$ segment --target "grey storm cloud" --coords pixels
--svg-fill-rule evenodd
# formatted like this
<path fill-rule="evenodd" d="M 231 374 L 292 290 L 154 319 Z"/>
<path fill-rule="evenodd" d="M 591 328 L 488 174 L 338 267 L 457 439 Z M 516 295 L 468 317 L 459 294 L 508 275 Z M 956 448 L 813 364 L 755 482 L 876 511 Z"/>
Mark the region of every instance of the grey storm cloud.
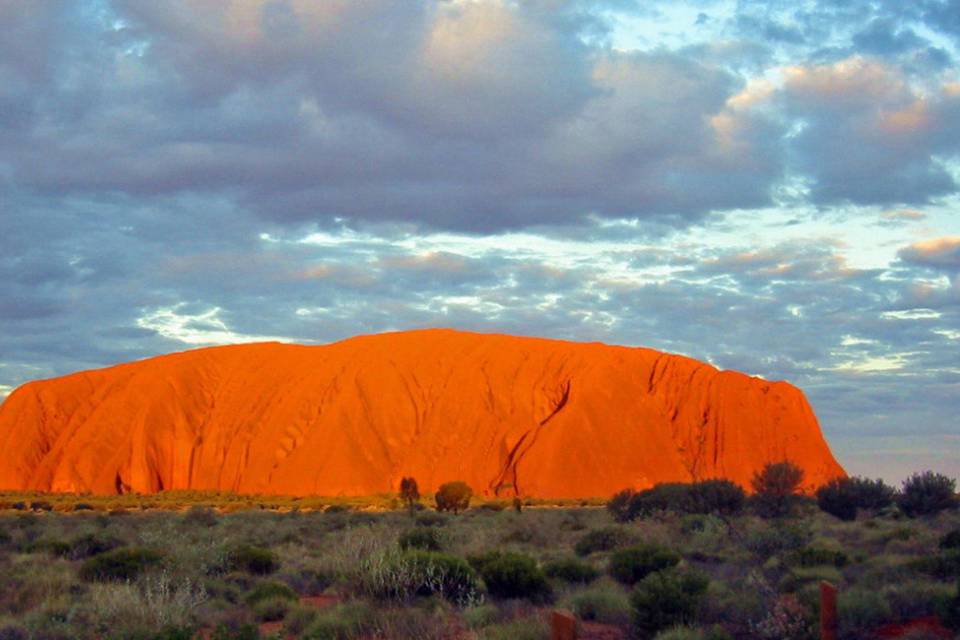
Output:
<path fill-rule="evenodd" d="M 788 172 L 810 181 L 814 202 L 912 204 L 957 190 L 937 158 L 957 154 L 958 96 L 946 90 L 923 104 L 895 64 L 858 59 L 798 67 L 783 89 L 767 100 L 737 100 L 745 86 L 737 61 L 757 56 L 757 41 L 795 41 L 791 30 L 817 31 L 841 10 L 825 2 L 816 13 L 782 12 L 783 27 L 775 27 L 769 14 L 738 13 L 742 39 L 706 48 L 621 52 L 611 48 L 603 22 L 583 3 L 313 2 L 296 1 L 215 3 L 179 0 L 165 3 L 115 2 L 9 4 L 0 31 L 4 113 L 21 125 L 0 137 L 4 159 L 0 169 L 22 188 L 51 196 L 119 194 L 148 197 L 198 193 L 226 199 L 267 221 L 295 225 L 344 218 L 360 222 L 404 221 L 429 227 L 487 232 L 536 224 L 570 224 L 587 216 L 656 219 L 683 226 L 713 211 L 767 206 Z M 882 15 L 873 21 L 862 53 L 876 52 L 887 35 L 901 54 L 924 44 L 905 29 L 893 33 Z M 868 9 L 862 6 L 840 12 L 850 21 Z M 804 126 L 798 135 L 787 135 L 798 122 Z"/>

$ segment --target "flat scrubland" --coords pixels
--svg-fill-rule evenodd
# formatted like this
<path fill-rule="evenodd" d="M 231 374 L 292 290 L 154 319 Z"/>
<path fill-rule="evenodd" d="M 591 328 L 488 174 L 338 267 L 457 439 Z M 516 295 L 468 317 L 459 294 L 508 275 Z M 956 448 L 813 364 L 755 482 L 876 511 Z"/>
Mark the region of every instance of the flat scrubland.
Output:
<path fill-rule="evenodd" d="M 325 506 L 257 498 L 203 494 L 101 498 L 6 494 L 0 503 L 0 639 L 119 638 L 167 639 L 206 638 L 548 638 L 547 613 L 559 607 L 576 613 L 583 638 L 719 639 L 724 638 L 816 638 L 821 579 L 839 587 L 840 638 L 895 637 L 892 625 L 913 623 L 911 639 L 953 637 L 931 620 L 955 624 L 960 547 L 960 514 L 954 509 L 911 519 L 894 507 L 846 522 L 819 510 L 814 500 L 799 500 L 790 516 L 761 518 L 747 510 L 726 516 L 657 510 L 620 523 L 608 509 L 573 507 L 515 509 L 499 503 L 481 504 L 459 514 L 439 513 L 422 504 L 413 510 L 386 510 L 395 498 L 383 497 L 382 511 L 359 510 L 370 501 Z"/>

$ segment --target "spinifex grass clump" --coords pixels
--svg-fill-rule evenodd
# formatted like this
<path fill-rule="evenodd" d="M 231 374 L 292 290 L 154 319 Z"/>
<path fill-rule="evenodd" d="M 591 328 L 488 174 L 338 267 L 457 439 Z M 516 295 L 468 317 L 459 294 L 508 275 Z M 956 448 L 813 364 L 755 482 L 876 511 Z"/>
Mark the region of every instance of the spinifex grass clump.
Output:
<path fill-rule="evenodd" d="M 164 555 L 153 549 L 138 547 L 123 547 L 97 555 L 86 560 L 80 568 L 78 575 L 82 579 L 88 581 L 127 581 L 135 579 L 146 569 L 160 563 L 163 559 Z"/>

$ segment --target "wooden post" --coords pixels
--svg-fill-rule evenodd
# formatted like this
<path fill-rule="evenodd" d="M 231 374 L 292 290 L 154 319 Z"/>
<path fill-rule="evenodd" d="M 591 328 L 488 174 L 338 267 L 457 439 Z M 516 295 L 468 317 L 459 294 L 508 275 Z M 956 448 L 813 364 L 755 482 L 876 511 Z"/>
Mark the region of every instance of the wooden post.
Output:
<path fill-rule="evenodd" d="M 837 602 L 837 587 L 826 581 L 820 581 L 820 636 L 821 640 L 837 640 L 838 625 Z"/>
<path fill-rule="evenodd" d="M 563 610 L 553 610 L 551 616 L 551 640 L 576 640 L 577 636 L 577 626 L 575 616 L 570 612 Z"/>

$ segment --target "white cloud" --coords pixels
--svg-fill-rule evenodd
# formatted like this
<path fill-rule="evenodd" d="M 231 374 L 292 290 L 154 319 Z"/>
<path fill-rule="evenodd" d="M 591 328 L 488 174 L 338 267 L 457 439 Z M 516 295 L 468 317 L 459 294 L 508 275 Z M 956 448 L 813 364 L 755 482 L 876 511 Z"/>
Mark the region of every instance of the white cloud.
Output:
<path fill-rule="evenodd" d="M 242 334 L 231 330 L 220 316 L 222 309 L 218 306 L 203 312 L 191 313 L 183 311 L 185 304 L 180 304 L 170 307 L 162 307 L 145 313 L 137 321 L 138 327 L 155 331 L 162 336 L 192 346 L 207 346 L 242 343 L 275 341 L 280 342 L 291 342 L 291 338 L 274 336 Z"/>

